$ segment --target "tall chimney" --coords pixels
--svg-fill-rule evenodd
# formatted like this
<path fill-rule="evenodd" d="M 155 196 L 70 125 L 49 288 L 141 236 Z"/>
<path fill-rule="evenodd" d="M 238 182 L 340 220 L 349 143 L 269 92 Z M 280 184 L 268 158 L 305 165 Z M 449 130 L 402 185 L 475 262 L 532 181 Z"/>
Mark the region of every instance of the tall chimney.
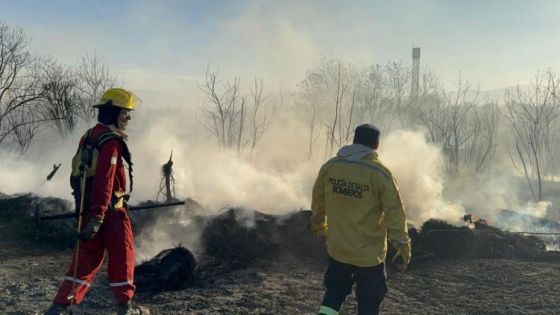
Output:
<path fill-rule="evenodd" d="M 412 64 L 411 91 L 410 96 L 411 102 L 412 104 L 416 104 L 418 100 L 419 82 L 420 55 L 420 48 L 415 46 L 412 50 L 412 58 L 413 60 Z"/>

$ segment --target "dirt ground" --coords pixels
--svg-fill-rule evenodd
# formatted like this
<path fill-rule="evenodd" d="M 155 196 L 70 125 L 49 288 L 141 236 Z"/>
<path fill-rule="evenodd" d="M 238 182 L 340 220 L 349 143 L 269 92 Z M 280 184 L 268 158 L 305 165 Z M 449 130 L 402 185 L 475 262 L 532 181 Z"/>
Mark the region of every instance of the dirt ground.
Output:
<path fill-rule="evenodd" d="M 381 309 L 385 314 L 560 314 L 560 262 L 539 262 L 497 259 L 437 260 L 422 260 L 404 275 L 389 270 L 389 292 Z M 318 308 L 323 292 L 322 277 L 326 266 L 316 263 L 292 260 L 269 263 L 215 277 L 212 281 L 204 281 L 199 286 L 177 291 L 138 294 L 136 300 L 151 309 L 152 314 L 314 314 Z M 45 247 L 39 248 L 34 244 L 16 243 L 0 228 L 0 314 L 38 314 L 48 307 L 70 259 L 71 252 L 67 250 L 56 250 Z M 113 314 L 114 308 L 104 270 L 79 309 L 80 314 Z M 357 314 L 354 297 L 350 295 L 340 314 Z"/>

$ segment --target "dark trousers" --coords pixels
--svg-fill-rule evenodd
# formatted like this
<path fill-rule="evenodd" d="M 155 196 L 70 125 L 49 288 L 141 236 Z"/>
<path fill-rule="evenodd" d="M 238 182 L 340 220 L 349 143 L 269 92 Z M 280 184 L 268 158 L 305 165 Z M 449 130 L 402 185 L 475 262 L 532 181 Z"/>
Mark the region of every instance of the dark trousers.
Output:
<path fill-rule="evenodd" d="M 386 273 L 384 263 L 371 267 L 360 267 L 339 262 L 329 257 L 329 264 L 324 279 L 324 283 L 326 287 L 326 291 L 321 305 L 330 308 L 338 312 L 340 309 L 347 295 L 351 293 L 353 284 L 356 283 L 356 297 L 358 304 L 358 314 L 362 315 L 379 314 L 380 305 L 387 291 L 386 278 Z"/>

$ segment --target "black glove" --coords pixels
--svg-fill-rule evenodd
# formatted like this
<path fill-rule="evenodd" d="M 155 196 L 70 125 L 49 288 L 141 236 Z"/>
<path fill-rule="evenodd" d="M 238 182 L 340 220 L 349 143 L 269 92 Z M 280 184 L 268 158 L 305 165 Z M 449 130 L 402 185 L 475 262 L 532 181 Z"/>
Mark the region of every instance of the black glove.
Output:
<path fill-rule="evenodd" d="M 393 245 L 397 251 L 397 252 L 393 258 L 392 258 L 391 262 L 395 264 L 397 269 L 402 272 L 406 271 L 406 269 L 409 264 L 411 260 L 411 244 L 410 240 L 407 242 L 403 243 L 397 242 L 393 242 Z"/>
<path fill-rule="evenodd" d="M 91 240 L 99 230 L 103 222 L 103 220 L 98 218 L 93 217 L 95 218 L 90 219 L 86 226 L 82 229 L 78 235 L 78 238 L 83 241 Z"/>

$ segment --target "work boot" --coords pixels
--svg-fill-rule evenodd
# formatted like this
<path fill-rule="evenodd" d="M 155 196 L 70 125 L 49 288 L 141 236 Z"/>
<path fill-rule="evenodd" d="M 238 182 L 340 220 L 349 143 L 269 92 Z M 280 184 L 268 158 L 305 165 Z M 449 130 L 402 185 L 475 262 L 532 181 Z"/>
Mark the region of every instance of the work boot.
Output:
<path fill-rule="evenodd" d="M 68 307 L 68 305 L 64 304 L 55 304 L 53 303 L 44 313 L 44 315 L 61 315 L 66 314 L 65 310 L 66 311 Z"/>
<path fill-rule="evenodd" d="M 149 315 L 150 311 L 146 308 L 142 306 L 137 305 L 133 305 L 131 301 L 128 301 L 128 302 L 120 304 L 117 305 L 117 314 L 120 315 Z"/>

